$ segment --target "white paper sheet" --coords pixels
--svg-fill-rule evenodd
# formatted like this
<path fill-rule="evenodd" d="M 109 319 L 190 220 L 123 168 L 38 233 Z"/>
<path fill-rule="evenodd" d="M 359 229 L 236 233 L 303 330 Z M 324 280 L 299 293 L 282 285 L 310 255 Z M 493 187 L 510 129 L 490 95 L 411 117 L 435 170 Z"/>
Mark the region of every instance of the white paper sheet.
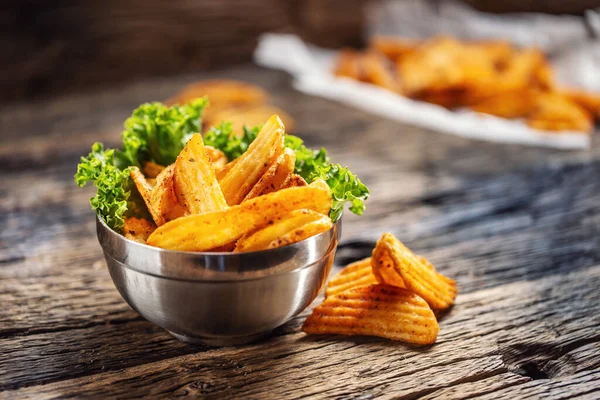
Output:
<path fill-rule="evenodd" d="M 509 40 L 518 46 L 538 46 L 550 55 L 557 81 L 562 85 L 600 92 L 600 39 L 590 39 L 590 29 L 600 36 L 600 10 L 590 10 L 584 18 L 573 16 L 558 16 L 528 13 L 514 15 L 493 15 L 476 11 L 462 3 L 450 0 L 441 3 L 419 0 L 383 1 L 371 3 L 368 16 L 368 35 L 394 35 L 417 38 L 426 38 L 441 34 L 450 34 L 463 39 L 486 39 L 501 38 Z M 337 52 L 308 45 L 294 35 L 268 34 L 262 37 L 254 55 L 255 62 L 266 67 L 285 70 L 295 77 L 294 86 L 301 92 L 334 100 L 392 119 L 464 137 L 482 140 L 566 149 L 583 149 L 591 146 L 591 136 L 583 132 L 567 132 L 555 133 L 529 128 L 523 121 L 503 119 L 466 110 L 451 111 L 439 106 L 409 99 L 372 85 L 336 77 L 331 73 Z"/>

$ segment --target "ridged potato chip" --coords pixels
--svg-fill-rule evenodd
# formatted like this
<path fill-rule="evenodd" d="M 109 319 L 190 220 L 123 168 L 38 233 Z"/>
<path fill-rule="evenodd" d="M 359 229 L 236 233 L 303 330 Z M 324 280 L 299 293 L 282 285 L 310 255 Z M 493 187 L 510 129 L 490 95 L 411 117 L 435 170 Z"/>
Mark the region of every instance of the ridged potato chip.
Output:
<path fill-rule="evenodd" d="M 378 279 L 382 279 L 385 284 L 387 280 L 392 281 L 391 277 L 399 277 L 403 282 L 406 288 L 414 292 L 427 301 L 431 307 L 438 310 L 442 310 L 450 307 L 453 303 L 457 293 L 456 285 L 455 281 L 440 274 L 434 269 L 426 265 L 397 239 L 391 233 L 385 233 L 378 242 L 373 252 L 373 258 L 376 259 L 386 251 L 393 262 L 393 268 L 379 270 L 374 272 Z"/>
<path fill-rule="evenodd" d="M 327 298 L 341 293 L 347 290 L 354 288 L 379 283 L 373 274 L 371 264 L 371 256 L 362 260 L 357 261 L 348 265 L 329 280 L 326 288 L 325 295 Z"/>
<path fill-rule="evenodd" d="M 439 328 L 435 315 L 427 303 L 422 298 L 408 290 L 381 284 L 351 289 L 337 295 L 329 297 L 320 305 L 315 308 L 312 313 L 306 320 L 302 328 L 305 333 L 316 334 L 364 335 L 375 336 L 417 344 L 431 344 L 436 341 Z"/>
<path fill-rule="evenodd" d="M 201 136 L 200 134 L 194 134 L 189 140 L 177 158 L 175 163 L 174 182 L 174 189 L 179 203 L 188 214 L 199 214 L 222 210 L 228 207 L 225 198 L 217 180 L 214 169 L 210 161 Z"/>
<path fill-rule="evenodd" d="M 406 286 L 403 279 L 396 271 L 394 261 L 390 256 L 389 251 L 382 247 L 378 248 L 376 247 L 373 251 L 371 259 L 372 259 L 372 272 L 378 282 L 401 288 L 405 288 Z"/>
<path fill-rule="evenodd" d="M 303 209 L 308 209 L 327 215 L 331 207 L 331 195 L 329 191 L 314 187 L 307 186 L 283 189 L 245 202 L 237 206 L 233 206 L 221 211 L 209 213 L 185 216 L 172 221 L 159 227 L 148 239 L 148 244 L 166 249 L 186 251 L 206 251 L 228 245 L 247 233 L 281 220 L 283 216 L 294 210 Z"/>

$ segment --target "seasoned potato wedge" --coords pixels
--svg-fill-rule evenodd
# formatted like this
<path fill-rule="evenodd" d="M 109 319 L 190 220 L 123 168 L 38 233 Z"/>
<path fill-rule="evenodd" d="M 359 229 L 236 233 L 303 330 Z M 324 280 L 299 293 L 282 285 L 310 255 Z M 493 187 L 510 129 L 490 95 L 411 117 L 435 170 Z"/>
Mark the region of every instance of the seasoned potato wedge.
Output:
<path fill-rule="evenodd" d="M 178 201 L 174 189 L 174 177 L 175 165 L 173 164 L 165 168 L 157 177 L 155 185 L 152 190 L 150 202 L 149 210 L 157 226 L 161 226 L 167 222 L 177 218 L 183 216 L 185 212 L 183 208 Z"/>
<path fill-rule="evenodd" d="M 150 161 L 144 162 L 142 167 L 142 171 L 145 177 L 149 179 L 153 179 L 157 177 L 159 173 L 163 171 L 165 168 L 165 166 Z"/>
<path fill-rule="evenodd" d="M 232 80 L 207 80 L 193 83 L 186 86 L 178 93 L 165 101 L 166 105 L 180 104 L 184 104 L 201 97 L 207 96 L 210 102 L 210 107 L 226 107 L 245 105 L 252 105 L 261 104 L 265 102 L 267 98 L 266 92 L 258 86 L 244 82 Z"/>
<path fill-rule="evenodd" d="M 153 187 L 147 180 L 138 167 L 131 167 L 130 176 L 149 210 L 151 206 L 151 195 Z"/>
<path fill-rule="evenodd" d="M 266 248 L 275 248 L 284 246 L 298 242 L 326 231 L 332 228 L 333 224 L 332 220 L 327 215 L 323 215 L 318 220 L 309 222 L 284 234 L 271 242 Z"/>
<path fill-rule="evenodd" d="M 291 174 L 285 181 L 280 188 L 297 187 L 307 186 L 308 184 L 302 177 L 296 174 Z"/>
<path fill-rule="evenodd" d="M 283 185 L 291 176 L 293 174 L 295 163 L 295 152 L 290 149 L 285 149 L 282 153 L 263 175 L 250 191 L 244 200 L 244 201 L 272 192 L 279 190 Z"/>
<path fill-rule="evenodd" d="M 148 244 L 166 249 L 188 251 L 205 251 L 225 246 L 235 241 L 247 233 L 281 220 L 283 216 L 294 210 L 307 209 L 327 215 L 331 207 L 331 191 L 316 187 L 307 186 L 285 189 L 252 199 L 239 205 L 230 207 L 222 211 L 186 216 L 177 219 L 159 227 L 148 239 Z"/>
<path fill-rule="evenodd" d="M 324 215 L 314 211 L 305 209 L 295 210 L 283 216 L 281 220 L 258 230 L 247 234 L 238 240 L 235 250 L 237 252 L 263 250 L 269 248 L 269 245 L 280 237 L 296 229 L 301 227 L 310 222 L 320 220 Z"/>
<path fill-rule="evenodd" d="M 174 189 L 179 203 L 187 213 L 194 214 L 199 214 L 209 212 L 218 211 L 226 208 L 227 204 L 215 175 L 214 169 L 209 159 L 200 134 L 195 134 L 187 143 L 177 158 L 174 169 Z"/>
<path fill-rule="evenodd" d="M 131 217 L 126 217 L 124 220 L 123 235 L 127 238 L 131 240 L 145 244 L 148 238 L 152 232 L 156 229 L 156 225 L 152 222 L 146 219 Z"/>
<path fill-rule="evenodd" d="M 262 128 L 257 137 L 250 145 L 245 153 L 239 157 L 235 164 L 220 182 L 221 188 L 228 206 L 240 204 L 253 187 L 270 166 L 271 162 L 277 158 L 283 150 L 284 126 L 278 116 L 273 115 Z"/>
<path fill-rule="evenodd" d="M 205 146 L 206 151 L 209 159 L 215 171 L 224 167 L 228 162 L 226 155 L 222 151 L 215 148 L 211 146 Z"/>

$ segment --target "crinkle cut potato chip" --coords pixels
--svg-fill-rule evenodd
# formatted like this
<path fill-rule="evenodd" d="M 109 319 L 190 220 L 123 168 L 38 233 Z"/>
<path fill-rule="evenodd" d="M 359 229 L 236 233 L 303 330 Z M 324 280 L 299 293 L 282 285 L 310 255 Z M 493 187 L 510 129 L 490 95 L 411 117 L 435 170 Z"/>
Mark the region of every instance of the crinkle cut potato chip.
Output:
<path fill-rule="evenodd" d="M 396 271 L 394 262 L 389 253 L 386 249 L 380 248 L 379 250 L 375 249 L 373 252 L 371 259 L 372 273 L 378 282 L 387 284 L 393 286 L 402 288 L 406 287 L 402 278 Z"/>
<path fill-rule="evenodd" d="M 372 272 L 371 261 L 371 257 L 369 257 L 355 262 L 348 265 L 330 279 L 327 285 L 325 293 L 326 297 L 337 295 L 347 290 L 354 288 L 379 283 Z"/>
<path fill-rule="evenodd" d="M 398 277 L 402 279 L 406 288 L 417 294 L 427 301 L 432 308 L 439 310 L 443 310 L 449 308 L 453 303 L 457 293 L 457 290 L 455 281 L 440 274 L 430 267 L 425 264 L 415 255 L 390 233 L 385 233 L 378 242 L 373 252 L 373 258 L 376 259 L 382 256 L 386 251 L 393 262 L 393 268 L 383 273 L 378 274 L 374 272 L 376 276 L 382 278 L 385 284 L 386 278 L 391 280 L 391 277 Z"/>
<path fill-rule="evenodd" d="M 425 300 L 408 290 L 387 285 L 379 284 L 350 289 L 340 294 L 329 297 L 320 305 L 315 308 L 312 313 L 306 320 L 302 328 L 305 333 L 312 334 L 330 334 L 375 336 L 417 344 L 432 344 L 436 341 L 439 329 L 435 315 Z"/>

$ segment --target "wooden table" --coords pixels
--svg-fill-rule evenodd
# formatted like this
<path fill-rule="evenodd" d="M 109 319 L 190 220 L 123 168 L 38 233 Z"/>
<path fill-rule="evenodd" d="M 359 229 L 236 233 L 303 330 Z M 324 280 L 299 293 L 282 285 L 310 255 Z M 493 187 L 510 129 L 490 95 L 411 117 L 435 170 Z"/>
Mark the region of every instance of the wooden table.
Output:
<path fill-rule="evenodd" d="M 589 151 L 565 152 L 471 141 L 398 124 L 332 102 L 295 93 L 285 74 L 247 66 L 219 72 L 218 76 L 246 79 L 272 90 L 275 102 L 298 119 L 298 133 L 312 146 L 327 146 L 335 159 L 350 166 L 372 189 L 365 217 L 346 216 L 338 263 L 368 255 L 368 244 L 389 230 L 417 252 L 426 255 L 442 272 L 457 280 L 460 292 L 455 307 L 441 320 L 439 341 L 429 349 L 374 338 L 308 337 L 298 330 L 309 309 L 288 323 L 266 341 L 242 347 L 217 348 L 195 347 L 179 342 L 129 308 L 114 288 L 95 237 L 94 218 L 87 202 L 93 189 L 77 189 L 72 179 L 77 161 L 95 140 L 117 146 L 121 123 L 140 102 L 165 98 L 186 82 L 216 74 L 140 83 L 90 95 L 77 95 L 49 102 L 6 107 L 0 115 L 1 148 L 0 161 L 0 398 L 207 396 L 217 398 L 457 398 L 600 398 L 600 145 Z"/>

